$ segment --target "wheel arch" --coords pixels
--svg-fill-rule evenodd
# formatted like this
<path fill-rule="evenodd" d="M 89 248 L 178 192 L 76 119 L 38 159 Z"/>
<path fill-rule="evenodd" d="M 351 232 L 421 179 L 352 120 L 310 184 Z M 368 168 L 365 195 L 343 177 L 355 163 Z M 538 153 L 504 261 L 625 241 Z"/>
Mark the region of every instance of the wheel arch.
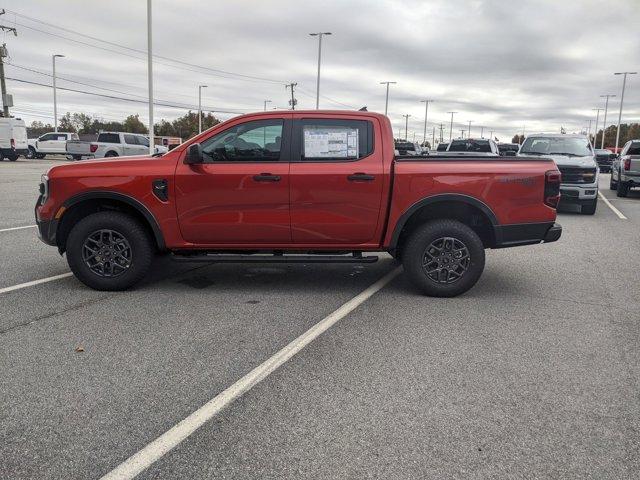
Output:
<path fill-rule="evenodd" d="M 421 199 L 413 204 L 401 215 L 394 228 L 388 250 L 394 252 L 400 248 L 407 237 L 415 227 L 430 220 L 446 218 L 460 221 L 471 227 L 482 239 L 485 248 L 492 247 L 500 242 L 500 231 L 494 227 L 499 225 L 498 219 L 490 207 L 480 200 L 472 196 L 461 194 L 440 194 Z"/>
<path fill-rule="evenodd" d="M 122 211 L 130 214 L 139 220 L 147 229 L 151 237 L 160 251 L 166 249 L 164 237 L 157 221 L 154 216 L 144 204 L 132 197 L 121 193 L 108 191 L 92 191 L 78 194 L 70 198 L 63 203 L 65 210 L 58 224 L 56 234 L 56 243 L 60 252 L 64 252 L 66 248 L 66 240 L 73 226 L 81 219 L 95 212 L 106 210 Z"/>

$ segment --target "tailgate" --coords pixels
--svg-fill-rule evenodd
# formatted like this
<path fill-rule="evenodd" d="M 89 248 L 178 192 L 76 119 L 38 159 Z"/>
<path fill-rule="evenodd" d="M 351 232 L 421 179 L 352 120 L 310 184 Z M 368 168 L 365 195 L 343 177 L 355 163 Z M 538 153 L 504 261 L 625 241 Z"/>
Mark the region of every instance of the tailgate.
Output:
<path fill-rule="evenodd" d="M 630 162 L 630 166 L 629 171 L 638 174 L 640 174 L 640 155 L 631 155 L 629 156 Z"/>
<path fill-rule="evenodd" d="M 66 142 L 66 149 L 67 153 L 71 154 L 90 155 L 90 142 L 86 142 L 77 140 L 70 140 Z"/>

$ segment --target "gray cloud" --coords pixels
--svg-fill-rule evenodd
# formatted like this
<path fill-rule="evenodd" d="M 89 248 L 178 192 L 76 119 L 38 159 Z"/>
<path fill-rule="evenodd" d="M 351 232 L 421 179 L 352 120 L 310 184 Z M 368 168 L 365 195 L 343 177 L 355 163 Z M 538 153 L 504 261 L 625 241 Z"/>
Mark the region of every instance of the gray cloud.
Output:
<path fill-rule="evenodd" d="M 409 131 L 421 137 L 424 108 L 420 98 L 433 98 L 429 121 L 448 123 L 447 111 L 458 111 L 454 133 L 465 127 L 469 118 L 507 139 L 527 125 L 527 131 L 557 131 L 562 125 L 572 132 L 586 126 L 603 92 L 619 95 L 621 80 L 612 71 L 639 69 L 640 45 L 634 32 L 640 20 L 637 0 L 598 2 L 518 1 L 379 1 L 367 0 L 307 2 L 285 0 L 271 1 L 236 1 L 154 0 L 154 52 L 158 55 L 226 71 L 276 80 L 276 83 L 211 72 L 157 59 L 154 68 L 156 99 L 192 107 L 197 103 L 197 84 L 208 84 L 203 103 L 218 110 L 253 111 L 261 109 L 264 98 L 274 101 L 271 105 L 286 109 L 288 97 L 283 82 L 297 81 L 299 108 L 315 107 L 316 40 L 306 34 L 318 30 L 334 32 L 323 44 L 322 108 L 340 108 L 368 106 L 370 110 L 384 110 L 384 87 L 378 84 L 383 80 L 397 80 L 391 91 L 389 114 L 395 128 L 404 127 L 403 114 L 410 113 Z M 50 73 L 52 52 L 68 55 L 59 62 L 58 75 L 90 86 L 59 80 L 59 86 L 142 100 L 146 95 L 146 62 L 143 54 L 98 42 L 11 14 L 17 13 L 142 51 L 146 49 L 146 2 L 118 0 L 108 2 L 12 0 L 4 7 L 11 11 L 0 18 L 4 24 L 18 23 L 19 37 L 5 36 L 13 64 Z M 59 92 L 59 111 L 80 111 L 116 120 L 134 112 L 146 119 L 146 105 L 68 92 Z M 15 111 L 28 121 L 52 118 L 51 89 L 8 81 L 8 87 L 15 99 Z M 629 80 L 623 119 L 637 122 L 640 116 L 640 77 Z M 7 76 L 49 84 L 50 77 L 7 66 Z M 185 109 L 157 107 L 156 117 L 171 119 L 184 113 Z M 55 37 L 51 33 L 119 52 L 106 51 Z M 609 118 L 613 122 L 618 103 L 613 101 Z M 218 113 L 222 119 L 233 115 Z"/>

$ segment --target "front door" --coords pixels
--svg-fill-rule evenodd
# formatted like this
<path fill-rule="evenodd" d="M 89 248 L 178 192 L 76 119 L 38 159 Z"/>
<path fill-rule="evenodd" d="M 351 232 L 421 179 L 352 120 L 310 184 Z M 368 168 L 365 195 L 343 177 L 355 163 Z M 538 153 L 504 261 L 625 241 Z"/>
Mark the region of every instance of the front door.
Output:
<path fill-rule="evenodd" d="M 380 130 L 376 119 L 348 118 L 323 118 L 320 114 L 317 118 L 301 116 L 294 123 L 291 171 L 291 222 L 293 242 L 301 244 L 361 245 L 374 242 L 379 232 L 381 201 L 384 182 L 383 154 L 380 142 L 374 143 L 374 138 L 380 139 Z"/>
<path fill-rule="evenodd" d="M 130 134 L 123 134 L 124 139 L 123 150 L 125 156 L 134 156 L 140 154 L 139 147 L 136 135 Z"/>
<path fill-rule="evenodd" d="M 255 120 L 241 119 L 222 130 L 214 130 L 210 137 L 200 142 L 206 163 L 195 165 L 179 164 L 176 171 L 177 210 L 181 232 L 186 241 L 198 244 L 237 246 L 284 244 L 291 242 L 289 207 L 289 155 L 290 117 L 274 116 Z"/>

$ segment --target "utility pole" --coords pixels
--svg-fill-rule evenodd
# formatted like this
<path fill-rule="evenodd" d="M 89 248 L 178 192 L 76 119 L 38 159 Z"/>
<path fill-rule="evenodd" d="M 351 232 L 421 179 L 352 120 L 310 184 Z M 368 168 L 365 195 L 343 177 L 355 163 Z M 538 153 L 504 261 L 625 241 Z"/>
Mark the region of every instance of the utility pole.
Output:
<path fill-rule="evenodd" d="M 154 112 L 153 105 L 153 80 L 152 43 L 152 0 L 147 0 L 147 19 L 148 41 L 148 73 L 149 117 L 149 154 L 153 155 L 155 150 L 154 127 L 154 120 L 153 116 Z"/>
<path fill-rule="evenodd" d="M 403 115 L 403 116 L 405 119 L 405 141 L 409 140 L 408 139 L 408 118 L 412 115 L 408 114 Z"/>
<path fill-rule="evenodd" d="M 623 83 L 622 88 L 620 105 L 618 121 L 616 139 L 615 149 L 615 153 L 618 153 L 619 142 L 620 132 L 621 117 L 623 108 L 624 96 L 626 84 L 627 75 L 633 75 L 638 73 L 636 72 L 631 72 L 628 71 L 624 72 L 618 72 L 613 75 L 623 75 Z"/>
<path fill-rule="evenodd" d="M 468 123 L 468 138 L 471 138 L 471 124 L 473 121 L 474 120 L 469 120 Z"/>
<path fill-rule="evenodd" d="M 453 125 L 453 118 L 455 113 L 459 113 L 457 112 L 453 112 L 454 111 L 450 112 L 446 112 L 451 114 L 450 129 L 450 137 L 449 141 L 450 143 L 452 139 Z"/>
<path fill-rule="evenodd" d="M 331 32 L 320 32 L 316 33 L 310 33 L 309 36 L 318 36 L 318 56 L 317 79 L 316 103 L 316 110 L 320 109 L 319 108 L 319 103 L 320 81 L 321 57 L 322 37 L 325 35 L 331 35 Z"/>
<path fill-rule="evenodd" d="M 424 99 L 426 100 L 421 100 L 421 103 L 425 103 L 425 114 L 424 125 L 423 142 L 426 142 L 427 121 L 428 111 L 428 104 L 434 101 L 430 99 Z"/>
<path fill-rule="evenodd" d="M 297 85 L 297 83 L 293 83 L 285 85 L 285 89 L 291 89 L 291 99 L 289 102 L 290 105 L 292 110 L 295 110 L 295 106 L 297 102 L 294 95 L 294 89 Z"/>
<path fill-rule="evenodd" d="M 387 115 L 388 111 L 389 90 L 389 85 L 391 84 L 395 84 L 398 82 L 392 81 L 383 81 L 385 82 L 380 82 L 380 84 L 386 84 L 386 90 L 385 109 L 385 116 Z"/>
<path fill-rule="evenodd" d="M 490 131 L 490 139 L 493 139 L 493 135 L 494 131 Z"/>
<path fill-rule="evenodd" d="M 6 88 L 4 68 L 4 62 L 3 58 L 8 56 L 8 52 L 5 44 L 3 43 L 2 47 L 0 47 L 0 88 L 2 96 L 3 110 L 3 116 L 7 118 L 9 117 L 9 99 L 7 95 Z M 14 36 L 17 36 L 17 30 L 14 28 L 0 25 L 0 30 L 4 32 L 13 32 Z M 0 11 L 0 15 L 4 14 L 6 10 L 2 9 Z"/>
<path fill-rule="evenodd" d="M 608 94 L 604 95 L 600 95 L 601 98 L 605 98 L 605 105 L 603 125 L 603 132 L 601 144 L 601 149 L 604 149 L 605 136 L 606 128 L 606 123 L 608 108 L 608 104 L 609 98 L 612 98 L 617 96 L 612 94 L 611 94 Z"/>
<path fill-rule="evenodd" d="M 440 123 L 439 126 L 440 134 L 440 138 L 439 140 L 441 144 L 443 141 L 443 123 Z"/>
<path fill-rule="evenodd" d="M 483 132 L 485 127 L 483 126 L 479 127 L 481 128 L 481 138 L 485 138 L 483 136 Z"/>
<path fill-rule="evenodd" d="M 432 137 L 432 142 L 430 146 L 432 150 L 434 148 L 435 140 L 435 126 L 433 126 Z"/>
<path fill-rule="evenodd" d="M 267 109 L 267 103 L 272 103 L 272 101 L 270 100 L 264 100 L 264 111 L 268 110 Z"/>
<path fill-rule="evenodd" d="M 202 109 L 201 104 L 202 88 L 206 88 L 209 86 L 205 85 L 199 85 L 198 88 L 198 133 L 202 133 Z"/>
<path fill-rule="evenodd" d="M 459 130 L 461 131 L 461 138 L 464 139 L 464 134 L 465 130 L 463 129 Z"/>
<path fill-rule="evenodd" d="M 599 114 L 602 109 L 600 108 L 594 108 L 591 110 L 597 111 L 596 122 L 594 130 L 594 135 L 593 146 L 594 150 L 596 148 L 597 138 L 597 130 L 599 119 Z M 603 130 L 603 136 L 604 134 L 604 128 Z"/>

